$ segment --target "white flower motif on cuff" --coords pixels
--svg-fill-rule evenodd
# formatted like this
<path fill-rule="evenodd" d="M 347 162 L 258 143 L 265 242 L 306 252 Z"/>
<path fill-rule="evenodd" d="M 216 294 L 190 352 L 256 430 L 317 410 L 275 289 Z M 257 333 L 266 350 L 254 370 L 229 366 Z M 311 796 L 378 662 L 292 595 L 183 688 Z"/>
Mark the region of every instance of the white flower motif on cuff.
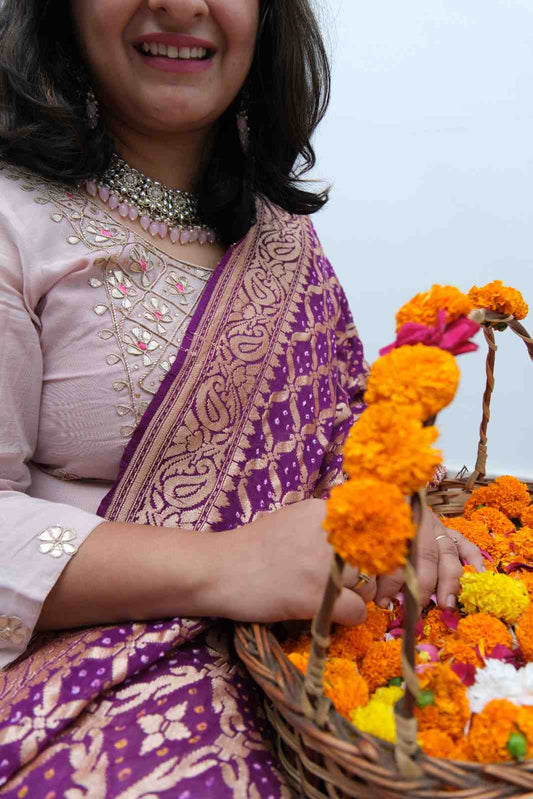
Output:
<path fill-rule="evenodd" d="M 39 544 L 39 549 L 42 554 L 48 554 L 55 558 L 59 558 L 64 554 L 71 555 L 77 553 L 77 547 L 71 543 L 76 537 L 76 533 L 72 530 L 56 525 L 49 527 L 38 536 L 39 540 L 43 543 Z"/>
<path fill-rule="evenodd" d="M 6 615 L 0 615 L 0 647 L 5 642 L 19 646 L 25 645 L 30 637 L 30 630 L 19 617 L 14 616 L 10 617 Z"/>

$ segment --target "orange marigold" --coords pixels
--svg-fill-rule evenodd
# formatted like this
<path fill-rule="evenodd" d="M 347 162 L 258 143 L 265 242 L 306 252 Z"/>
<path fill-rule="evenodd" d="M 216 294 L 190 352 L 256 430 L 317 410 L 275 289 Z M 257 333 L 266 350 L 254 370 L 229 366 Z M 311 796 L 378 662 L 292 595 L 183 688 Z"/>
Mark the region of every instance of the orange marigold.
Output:
<path fill-rule="evenodd" d="M 367 603 L 367 618 L 362 626 L 371 630 L 374 640 L 379 640 L 383 638 L 387 630 L 393 615 L 389 610 L 378 607 L 374 602 Z"/>
<path fill-rule="evenodd" d="M 326 663 L 323 686 L 325 695 L 329 697 L 333 702 L 337 711 L 348 719 L 351 710 L 367 704 L 369 700 L 369 688 L 364 678 L 360 675 L 356 666 L 352 661 L 341 658 L 333 658 Z"/>
<path fill-rule="evenodd" d="M 431 643 L 437 646 L 442 646 L 447 639 L 454 634 L 454 631 L 447 626 L 442 620 L 442 610 L 437 607 L 431 608 L 423 619 L 423 633 L 425 638 Z"/>
<path fill-rule="evenodd" d="M 457 636 L 472 646 L 478 645 L 482 654 L 485 652 L 491 652 L 499 643 L 512 649 L 513 643 L 513 639 L 507 627 L 501 620 L 489 615 L 489 613 L 475 613 L 460 619 L 457 630 Z"/>
<path fill-rule="evenodd" d="M 517 726 L 522 734 L 526 737 L 528 745 L 528 750 L 527 757 L 531 758 L 533 751 L 533 707 L 529 706 L 521 706 L 519 710 L 517 718 Z"/>
<path fill-rule="evenodd" d="M 433 757 L 449 759 L 454 759 L 457 747 L 455 742 L 447 733 L 437 729 L 428 728 L 421 731 L 418 736 L 418 742 L 423 751 L 429 756 Z"/>
<path fill-rule="evenodd" d="M 512 538 L 512 544 L 514 552 L 512 558 L 514 560 L 526 560 L 533 561 L 533 527 L 524 526 L 518 530 Z"/>
<path fill-rule="evenodd" d="M 431 729 L 439 729 L 447 734 L 455 740 L 462 738 L 466 726 L 470 718 L 470 707 L 465 687 L 461 681 L 448 664 L 438 664 L 424 671 L 422 683 L 425 690 L 431 691 L 434 696 L 434 703 L 421 708 L 417 707 L 415 713 L 420 731 Z"/>
<path fill-rule="evenodd" d="M 462 316 L 468 316 L 474 306 L 468 296 L 455 287 L 434 284 L 429 291 L 417 294 L 396 313 L 397 331 L 407 322 L 413 322 L 429 326 L 436 326 L 438 313 L 445 308 L 447 312 L 445 324 L 449 324 Z"/>
<path fill-rule="evenodd" d="M 521 522 L 524 526 L 533 527 L 533 504 L 531 504 L 522 511 L 520 517 Z"/>
<path fill-rule="evenodd" d="M 402 643 L 400 639 L 386 641 L 377 641 L 373 643 L 362 662 L 360 670 L 368 685 L 371 694 L 378 688 L 385 685 L 393 678 L 401 676 L 402 671 L 401 656 L 401 649 Z"/>
<path fill-rule="evenodd" d="M 407 543 L 416 533 L 410 509 L 398 487 L 373 479 L 367 479 L 349 480 L 342 485 L 333 488 L 327 506 L 327 513 L 324 523 L 324 529 L 329 533 L 328 540 L 337 552 L 352 565 L 371 575 L 379 575 L 393 572 L 405 563 Z"/>
<path fill-rule="evenodd" d="M 460 373 L 454 355 L 437 347 L 432 347 L 421 344 L 396 348 L 378 359 L 371 368 L 365 399 L 368 404 L 386 401 L 399 405 L 420 406 L 422 416 L 424 420 L 433 416 L 450 403 L 455 395 L 459 381 Z"/>
<path fill-rule="evenodd" d="M 405 408 L 386 402 L 379 402 L 368 407 L 359 420 L 351 429 L 344 448 L 344 468 L 351 478 L 373 477 L 398 486 L 403 494 L 411 494 L 428 484 L 432 479 L 436 469 L 442 460 L 441 450 L 434 449 L 432 445 L 438 437 L 437 427 L 424 427 L 420 419 L 405 412 Z"/>
<path fill-rule="evenodd" d="M 527 485 L 516 478 L 508 475 L 504 475 L 498 478 L 490 485 L 477 488 L 465 503 L 464 515 L 467 519 L 471 518 L 472 514 L 482 506 L 488 506 L 500 511 L 506 516 L 511 519 L 520 517 L 521 513 L 530 504 L 530 497 Z"/>
<path fill-rule="evenodd" d="M 351 627 L 339 625 L 333 634 L 329 650 L 330 657 L 336 657 L 348 659 L 354 661 L 359 661 L 365 656 L 374 640 L 372 631 L 362 624 L 360 625 Z"/>
<path fill-rule="evenodd" d="M 478 521 L 484 523 L 491 534 L 504 536 L 515 532 L 515 528 L 513 523 L 505 514 L 493 507 L 486 506 L 478 509 L 472 512 L 470 518 L 473 522 Z"/>
<path fill-rule="evenodd" d="M 517 580 L 518 580 L 524 584 L 527 590 L 531 600 L 533 601 L 533 573 L 525 571 L 523 572 L 517 571 L 512 573 L 512 577 Z"/>
<path fill-rule="evenodd" d="M 309 660 L 309 655 L 296 652 L 288 653 L 288 658 L 293 665 L 300 671 L 305 674 Z"/>
<path fill-rule="evenodd" d="M 486 763 L 508 761 L 512 759 L 507 747 L 510 734 L 516 730 L 516 725 L 519 709 L 516 705 L 504 699 L 496 699 L 489 702 L 484 708 L 482 712 L 474 716 L 468 738 L 475 761 Z"/>
<path fill-rule="evenodd" d="M 481 308 L 490 310 L 508 315 L 512 315 L 519 320 L 525 318 L 528 313 L 528 307 L 521 293 L 516 289 L 506 286 L 499 280 L 495 280 L 480 288 L 474 285 L 469 292 L 468 296 L 475 308 Z"/>
<path fill-rule="evenodd" d="M 483 661 L 478 655 L 472 645 L 463 640 L 454 637 L 450 637 L 445 641 L 439 656 L 444 662 L 451 662 L 455 661 L 472 665 L 478 668 L 484 666 Z"/>
<path fill-rule="evenodd" d="M 524 612 L 515 628 L 515 634 L 522 653 L 526 661 L 533 662 L 533 605 L 530 605 Z"/>

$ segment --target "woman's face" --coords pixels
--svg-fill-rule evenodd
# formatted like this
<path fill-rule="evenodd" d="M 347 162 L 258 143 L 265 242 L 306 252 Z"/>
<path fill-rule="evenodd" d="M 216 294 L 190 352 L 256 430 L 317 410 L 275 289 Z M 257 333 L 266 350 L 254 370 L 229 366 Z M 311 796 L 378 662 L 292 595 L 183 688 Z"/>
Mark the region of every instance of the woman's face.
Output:
<path fill-rule="evenodd" d="M 259 0 L 71 0 L 74 23 L 84 59 L 88 67 L 91 82 L 106 118 L 142 132 L 155 133 L 188 132 L 208 128 L 229 106 L 243 85 L 252 62 L 258 25 Z"/>

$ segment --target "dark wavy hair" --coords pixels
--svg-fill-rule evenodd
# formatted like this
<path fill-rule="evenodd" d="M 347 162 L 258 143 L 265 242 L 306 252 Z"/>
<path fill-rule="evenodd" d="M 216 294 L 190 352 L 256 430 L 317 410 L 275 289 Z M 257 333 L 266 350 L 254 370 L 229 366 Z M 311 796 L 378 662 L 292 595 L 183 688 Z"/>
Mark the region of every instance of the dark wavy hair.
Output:
<path fill-rule="evenodd" d="M 255 222 L 255 197 L 260 196 L 295 214 L 312 214 L 328 201 L 327 191 L 308 191 L 301 177 L 316 164 L 311 138 L 328 105 L 330 94 L 330 68 L 320 29 L 309 0 L 261 0 L 259 29 L 254 60 L 244 88 L 251 131 L 250 148 L 246 158 L 241 151 L 235 119 L 242 100 L 240 95 L 218 121 L 199 181 L 200 211 L 203 221 L 217 230 L 224 244 L 240 239 Z M 0 5 L 0 159 L 31 169 L 44 176 L 75 185 L 106 170 L 113 151 L 113 142 L 101 125 L 95 133 L 87 128 L 85 102 L 87 83 L 79 78 L 86 73 L 76 46 L 69 0 L 4 0 Z"/>

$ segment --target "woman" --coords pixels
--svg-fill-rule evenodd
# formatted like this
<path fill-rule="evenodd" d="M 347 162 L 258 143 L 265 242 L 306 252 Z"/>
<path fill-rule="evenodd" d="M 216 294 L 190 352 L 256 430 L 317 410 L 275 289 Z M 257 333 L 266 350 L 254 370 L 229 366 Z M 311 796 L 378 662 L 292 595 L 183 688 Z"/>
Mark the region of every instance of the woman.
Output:
<path fill-rule="evenodd" d="M 308 0 L 23 0 L 5 0 L 0 16 L 0 155 L 0 306 L 4 345 L 0 351 L 0 498 L 2 558 L 0 588 L 0 794 L 8 797 L 289 796 L 272 756 L 257 699 L 230 652 L 231 630 L 219 619 L 267 621 L 310 618 L 317 607 L 331 557 L 321 526 L 328 489 L 341 478 L 341 446 L 361 408 L 364 374 L 362 351 L 345 299 L 308 218 L 328 200 L 298 184 L 298 173 L 315 162 L 309 138 L 325 111 L 330 84 L 326 56 Z M 461 556 L 479 564 L 479 554 L 458 535 L 456 543 L 428 520 L 423 535 L 421 574 L 426 598 L 437 588 L 440 604 L 454 603 Z M 351 625 L 362 621 L 369 598 L 386 603 L 402 584 L 395 576 L 376 587 L 348 568 L 334 619 Z"/>

